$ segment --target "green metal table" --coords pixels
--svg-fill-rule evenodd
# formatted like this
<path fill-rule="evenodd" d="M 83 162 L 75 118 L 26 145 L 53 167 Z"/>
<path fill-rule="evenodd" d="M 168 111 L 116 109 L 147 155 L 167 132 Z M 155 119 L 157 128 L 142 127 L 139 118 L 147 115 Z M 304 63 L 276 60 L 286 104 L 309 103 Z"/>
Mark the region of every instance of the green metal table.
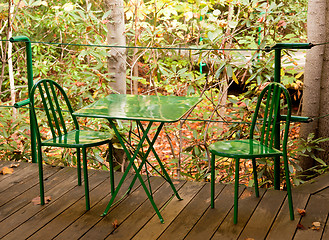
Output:
<path fill-rule="evenodd" d="M 179 121 L 191 109 L 201 101 L 201 98 L 195 97 L 165 96 L 112 94 L 104 98 L 97 101 L 92 104 L 73 113 L 76 116 L 81 117 L 104 118 L 108 120 L 116 135 L 127 156 L 129 163 L 116 189 L 113 189 L 111 198 L 102 216 L 106 215 L 111 207 L 128 173 L 132 167 L 136 174 L 128 190 L 128 194 L 137 178 L 139 180 L 161 222 L 164 222 L 159 210 L 153 199 L 152 192 L 146 186 L 140 174 L 141 169 L 146 162 L 150 164 L 147 160 L 148 155 L 152 151 L 163 173 L 162 177 L 168 182 L 177 198 L 181 199 L 153 146 L 159 134 L 165 123 L 170 123 Z M 125 144 L 123 139 L 118 130 L 114 120 L 128 120 L 135 121 L 143 134 L 133 154 L 130 153 Z M 139 167 L 135 165 L 135 158 L 146 140 L 148 144 L 148 148 Z M 147 136 L 154 122 L 160 123 L 156 130 L 152 140 Z M 147 126 L 145 129 L 140 121 L 148 122 Z"/>

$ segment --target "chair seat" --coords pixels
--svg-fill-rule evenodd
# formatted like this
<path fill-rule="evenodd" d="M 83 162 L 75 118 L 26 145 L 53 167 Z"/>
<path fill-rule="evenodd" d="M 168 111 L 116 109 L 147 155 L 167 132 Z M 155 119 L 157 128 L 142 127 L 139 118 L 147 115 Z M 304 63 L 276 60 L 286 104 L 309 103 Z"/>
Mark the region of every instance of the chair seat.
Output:
<path fill-rule="evenodd" d="M 209 149 L 211 153 L 219 156 L 233 158 L 240 158 L 247 159 L 263 157 L 269 157 L 282 156 L 282 152 L 276 149 L 265 146 L 261 144 L 257 140 L 245 139 L 243 140 L 239 140 L 219 141 L 214 143 L 209 146 Z"/>
<path fill-rule="evenodd" d="M 68 148 L 87 147 L 91 147 L 100 145 L 104 144 L 108 142 L 113 138 L 113 134 L 109 132 L 88 131 L 86 130 L 75 130 L 68 132 L 68 133 L 55 138 L 49 139 L 45 141 L 41 142 L 43 146 L 48 146 L 63 147 Z"/>

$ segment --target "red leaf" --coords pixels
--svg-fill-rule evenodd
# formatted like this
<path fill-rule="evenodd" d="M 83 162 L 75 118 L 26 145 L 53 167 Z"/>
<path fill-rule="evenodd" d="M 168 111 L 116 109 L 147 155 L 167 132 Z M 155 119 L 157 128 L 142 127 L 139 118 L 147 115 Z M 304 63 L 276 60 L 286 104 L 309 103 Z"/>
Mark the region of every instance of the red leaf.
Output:
<path fill-rule="evenodd" d="M 116 218 L 112 224 L 113 228 L 116 229 L 119 227 L 118 221 Z"/>
<path fill-rule="evenodd" d="M 297 211 L 301 216 L 305 216 L 306 212 L 304 209 L 301 209 L 297 208 Z"/>
<path fill-rule="evenodd" d="M 41 201 L 40 197 L 36 197 L 33 199 L 32 200 L 33 205 L 41 205 Z M 51 200 L 51 196 L 46 196 L 45 199 L 45 204 L 48 204 Z"/>

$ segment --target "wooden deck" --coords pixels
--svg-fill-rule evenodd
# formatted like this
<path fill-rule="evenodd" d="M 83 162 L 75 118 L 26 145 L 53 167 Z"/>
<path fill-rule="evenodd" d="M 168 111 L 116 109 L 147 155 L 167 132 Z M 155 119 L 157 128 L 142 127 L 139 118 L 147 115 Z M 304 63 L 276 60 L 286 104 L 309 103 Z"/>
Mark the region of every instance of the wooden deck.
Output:
<path fill-rule="evenodd" d="M 84 187 L 77 186 L 76 168 L 45 167 L 45 180 L 46 196 L 51 196 L 51 201 L 44 206 L 34 205 L 31 200 L 38 196 L 38 173 L 36 164 L 22 163 L 11 175 L 0 175 L 0 238 L 7 239 L 118 239 L 162 239 L 166 240 L 195 239 L 199 240 L 210 239 L 313 239 L 329 239 L 328 213 L 329 207 L 329 175 L 322 176 L 313 181 L 293 190 L 293 195 L 296 221 L 290 221 L 286 193 L 282 191 L 268 190 L 262 189 L 260 198 L 256 198 L 250 188 L 241 187 L 239 203 L 239 218 L 237 226 L 233 224 L 233 185 L 216 184 L 217 197 L 215 209 L 210 209 L 210 183 L 203 183 L 179 181 L 174 182 L 183 200 L 171 199 L 172 192 L 168 184 L 158 177 L 151 178 L 155 202 L 159 207 L 167 205 L 161 212 L 166 223 L 161 224 L 145 194 L 142 188 L 137 183 L 132 193 L 118 204 L 114 206 L 106 217 L 100 217 L 110 198 L 109 172 L 89 170 L 91 206 L 91 210 L 86 212 L 84 198 Z M 311 229 L 313 222 L 321 222 L 320 230 Z M 303 218 L 297 212 L 297 208 L 306 209 L 306 214 Z M 0 168 L 12 163 L 0 161 Z M 129 178 L 124 184 L 123 189 L 129 184 Z M 122 173 L 116 173 L 116 179 L 120 177 Z"/>

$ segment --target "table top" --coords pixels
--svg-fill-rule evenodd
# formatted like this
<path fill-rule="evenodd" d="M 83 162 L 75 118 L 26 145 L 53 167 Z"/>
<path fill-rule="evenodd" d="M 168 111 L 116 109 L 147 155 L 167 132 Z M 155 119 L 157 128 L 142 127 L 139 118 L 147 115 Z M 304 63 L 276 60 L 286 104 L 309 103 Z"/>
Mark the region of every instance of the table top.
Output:
<path fill-rule="evenodd" d="M 143 95 L 111 94 L 97 101 L 92 104 L 81 109 L 73 113 L 73 115 L 81 117 L 89 117 L 113 119 L 132 120 L 166 122 L 175 122 L 179 120 L 193 107 L 201 101 L 201 98 L 197 97 L 167 96 Z"/>

